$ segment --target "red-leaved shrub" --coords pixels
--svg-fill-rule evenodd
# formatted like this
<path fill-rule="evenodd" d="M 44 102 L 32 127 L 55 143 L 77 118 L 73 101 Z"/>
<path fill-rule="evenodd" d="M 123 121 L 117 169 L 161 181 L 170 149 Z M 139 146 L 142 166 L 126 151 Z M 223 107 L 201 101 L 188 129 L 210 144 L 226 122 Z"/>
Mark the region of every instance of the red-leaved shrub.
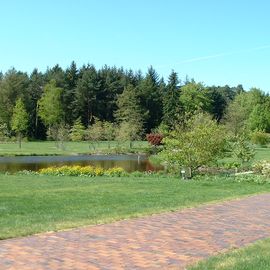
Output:
<path fill-rule="evenodd" d="M 160 134 L 157 134 L 151 133 L 146 135 L 147 139 L 147 140 L 150 144 L 155 146 L 160 145 L 163 138 L 164 137 Z"/>

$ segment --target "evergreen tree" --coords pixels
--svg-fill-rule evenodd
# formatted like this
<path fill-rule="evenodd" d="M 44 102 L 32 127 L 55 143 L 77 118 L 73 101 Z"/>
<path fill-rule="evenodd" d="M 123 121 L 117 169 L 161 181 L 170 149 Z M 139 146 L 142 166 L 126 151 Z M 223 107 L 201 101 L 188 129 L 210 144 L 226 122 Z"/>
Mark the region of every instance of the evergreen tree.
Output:
<path fill-rule="evenodd" d="M 129 123 L 130 126 L 134 126 L 137 128 L 134 131 L 136 135 L 141 136 L 143 132 L 143 126 L 144 116 L 140 107 L 139 100 L 137 95 L 136 90 L 132 85 L 128 85 L 125 89 L 122 94 L 118 96 L 117 103 L 118 109 L 115 114 L 116 119 L 119 124 L 124 123 Z"/>
<path fill-rule="evenodd" d="M 48 68 L 44 75 L 45 80 L 47 83 L 53 80 L 55 81 L 57 87 L 65 88 L 65 73 L 63 69 L 57 64 L 52 68 Z"/>
<path fill-rule="evenodd" d="M 94 66 L 89 66 L 83 71 L 82 76 L 78 81 L 75 94 L 76 98 L 76 105 L 78 113 L 78 116 L 81 118 L 84 125 L 89 126 L 93 118 L 93 116 L 97 114 L 97 103 L 96 105 L 97 97 L 97 93 L 99 89 L 100 85 L 99 79 L 96 70 Z"/>
<path fill-rule="evenodd" d="M 165 91 L 163 95 L 163 123 L 169 127 L 169 128 L 173 128 L 177 120 L 179 120 L 181 112 L 181 105 L 179 100 L 180 94 L 179 83 L 178 76 L 176 72 L 172 71 L 169 77 L 168 83 L 165 89 Z"/>
<path fill-rule="evenodd" d="M 30 130 L 29 128 L 28 134 L 31 138 L 40 139 L 44 139 L 46 135 L 46 131 L 44 126 L 39 117 L 38 116 L 38 101 L 41 97 L 43 92 L 44 84 L 44 77 L 41 72 L 40 72 L 36 69 L 34 69 L 30 76 L 29 81 L 29 85 L 27 89 L 26 104 L 27 110 L 29 113 L 29 122 Z"/>
<path fill-rule="evenodd" d="M 112 122 L 114 121 L 114 113 L 117 109 L 117 103 L 116 105 L 117 96 L 123 92 L 126 82 L 124 78 L 125 74 L 122 69 L 118 69 L 114 67 L 110 69 L 108 66 L 104 66 L 98 73 L 100 80 L 101 85 L 100 86 L 100 90 L 97 96 L 99 112 L 97 115 L 100 119 Z"/>
<path fill-rule="evenodd" d="M 207 88 L 211 102 L 211 108 L 210 112 L 217 121 L 220 122 L 224 115 L 227 105 L 227 103 L 225 98 L 222 94 L 217 87 L 212 86 Z"/>
<path fill-rule="evenodd" d="M 63 103 L 64 119 L 65 123 L 69 124 L 73 123 L 73 122 L 76 117 L 76 111 L 75 94 L 79 75 L 77 67 L 74 61 L 73 61 L 68 69 L 66 70 L 65 75 L 65 79 L 63 93 Z"/>
<path fill-rule="evenodd" d="M 139 86 L 139 93 L 140 103 L 144 112 L 147 113 L 147 118 L 145 122 L 146 131 L 149 132 L 160 124 L 162 119 L 162 95 L 160 87 L 160 83 L 158 75 L 155 70 L 151 67 L 150 67 L 147 72 L 146 76 L 141 82 Z"/>

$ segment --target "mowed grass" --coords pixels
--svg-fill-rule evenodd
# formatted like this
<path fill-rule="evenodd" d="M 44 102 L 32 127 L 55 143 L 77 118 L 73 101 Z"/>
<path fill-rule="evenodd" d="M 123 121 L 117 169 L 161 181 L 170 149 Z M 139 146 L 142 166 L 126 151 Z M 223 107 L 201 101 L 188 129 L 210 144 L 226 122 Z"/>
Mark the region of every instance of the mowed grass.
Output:
<path fill-rule="evenodd" d="M 197 265 L 187 268 L 190 270 L 265 270 L 270 269 L 270 239 L 265 239 L 267 240 L 259 241 L 256 243 L 243 248 L 227 252 L 227 253 L 219 255 L 212 257 L 205 261 L 200 261 Z"/>
<path fill-rule="evenodd" d="M 223 178 L 219 180 L 197 180 L 183 181 L 175 177 L 155 176 L 114 178 L 104 177 L 89 178 L 85 177 L 68 177 L 24 175 L 2 175 L 0 177 L 0 239 L 22 236 L 41 232 L 58 230 L 82 226 L 90 224 L 106 223 L 122 219 L 196 206 L 201 204 L 263 192 L 270 192 L 270 184 L 261 185 L 253 183 L 241 183 Z"/>
<path fill-rule="evenodd" d="M 255 148 L 255 155 L 254 160 L 258 161 L 261 160 L 270 160 L 270 148 Z"/>
<path fill-rule="evenodd" d="M 88 154 L 102 152 L 115 152 L 119 151 L 121 152 L 138 151 L 143 150 L 148 147 L 148 142 L 144 141 L 136 141 L 132 143 L 132 148 L 130 149 L 130 142 L 121 142 L 121 143 L 114 141 L 109 142 L 105 141 L 93 142 L 64 142 L 64 148 L 58 148 L 55 142 L 51 141 L 43 141 L 41 142 L 22 142 L 22 147 L 20 150 L 17 143 L 13 142 L 4 143 L 0 143 L 0 156 L 28 155 L 67 155 L 84 154 Z"/>

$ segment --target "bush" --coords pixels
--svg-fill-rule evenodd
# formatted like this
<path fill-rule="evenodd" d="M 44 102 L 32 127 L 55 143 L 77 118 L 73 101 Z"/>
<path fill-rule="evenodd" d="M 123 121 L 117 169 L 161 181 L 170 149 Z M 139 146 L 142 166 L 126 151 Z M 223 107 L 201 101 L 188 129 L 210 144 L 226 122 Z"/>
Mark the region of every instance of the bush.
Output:
<path fill-rule="evenodd" d="M 254 171 L 261 174 L 266 176 L 269 177 L 270 177 L 270 161 L 263 160 L 265 161 L 260 161 L 254 164 L 253 167 Z"/>
<path fill-rule="evenodd" d="M 152 145 L 156 146 L 161 144 L 163 137 L 161 134 L 150 133 L 152 134 L 147 134 L 147 141 Z"/>
<path fill-rule="evenodd" d="M 254 158 L 255 153 L 253 148 L 252 148 L 248 142 L 244 137 L 238 137 L 240 136 L 236 137 L 236 141 L 233 143 L 231 147 L 232 147 L 231 154 L 234 159 L 238 162 L 238 160 L 241 164 L 242 165 L 250 161 Z"/>
<path fill-rule="evenodd" d="M 79 117 L 74 123 L 74 124 L 71 129 L 70 132 L 70 137 L 72 141 L 82 141 L 84 138 L 85 133 L 85 129 Z"/>
<path fill-rule="evenodd" d="M 252 134 L 251 139 L 252 143 L 257 144 L 263 146 L 264 146 L 269 143 L 270 139 L 269 134 L 266 133 L 262 131 L 256 131 Z"/>
<path fill-rule="evenodd" d="M 39 174 L 47 175 L 62 176 L 87 176 L 91 177 L 98 176 L 104 176 L 102 175 L 109 176 L 114 176 L 118 177 L 123 176 L 125 175 L 125 171 L 121 168 L 117 167 L 115 168 L 111 168 L 106 170 L 99 167 L 87 166 L 63 166 L 59 167 L 50 167 L 39 170 Z"/>

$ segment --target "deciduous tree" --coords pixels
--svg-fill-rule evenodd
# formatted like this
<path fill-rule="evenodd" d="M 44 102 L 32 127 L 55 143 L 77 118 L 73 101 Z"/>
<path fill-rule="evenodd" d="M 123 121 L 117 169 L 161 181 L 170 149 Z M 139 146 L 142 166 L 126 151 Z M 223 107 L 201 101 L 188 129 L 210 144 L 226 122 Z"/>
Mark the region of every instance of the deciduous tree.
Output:
<path fill-rule="evenodd" d="M 29 117 L 21 98 L 19 98 L 16 102 L 15 106 L 13 110 L 13 113 L 11 121 L 11 126 L 12 130 L 16 133 L 18 139 L 19 147 L 20 149 L 21 147 L 21 143 L 23 132 L 24 134 L 27 130 L 29 122 L 28 116 Z"/>

